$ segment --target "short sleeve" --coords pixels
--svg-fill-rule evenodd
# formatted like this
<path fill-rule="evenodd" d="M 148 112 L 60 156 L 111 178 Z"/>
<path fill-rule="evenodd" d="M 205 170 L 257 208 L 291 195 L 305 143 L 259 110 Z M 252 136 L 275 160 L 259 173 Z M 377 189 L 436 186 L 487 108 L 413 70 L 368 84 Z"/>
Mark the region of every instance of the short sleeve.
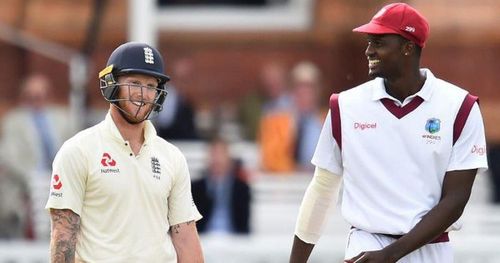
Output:
<path fill-rule="evenodd" d="M 199 213 L 195 204 L 192 197 L 191 188 L 191 184 L 190 177 L 186 160 L 184 156 L 179 151 L 179 161 L 178 168 L 176 172 L 175 179 L 172 189 L 168 198 L 168 204 L 169 212 L 168 219 L 170 225 L 174 225 L 194 220 L 197 221 L 202 218 L 201 214 Z"/>
<path fill-rule="evenodd" d="M 477 103 L 475 103 L 470 112 L 462 132 L 453 147 L 449 165 L 447 171 L 474 169 L 485 170 L 488 168 L 487 161 L 487 156 L 485 135 L 483 122 L 479 107 Z"/>
<path fill-rule="evenodd" d="M 335 174 L 341 175 L 343 170 L 342 166 L 342 162 L 341 151 L 332 133 L 331 112 L 329 111 L 324 122 L 319 138 L 313 157 L 311 163 L 316 166 L 323 169 L 327 170 Z"/>
<path fill-rule="evenodd" d="M 69 209 L 81 216 L 81 214 L 85 192 L 86 181 L 88 172 L 86 157 L 78 146 L 66 143 L 61 147 L 54 160 L 53 164 L 52 179 L 50 183 L 50 191 L 48 201 L 45 208 L 48 209 Z"/>

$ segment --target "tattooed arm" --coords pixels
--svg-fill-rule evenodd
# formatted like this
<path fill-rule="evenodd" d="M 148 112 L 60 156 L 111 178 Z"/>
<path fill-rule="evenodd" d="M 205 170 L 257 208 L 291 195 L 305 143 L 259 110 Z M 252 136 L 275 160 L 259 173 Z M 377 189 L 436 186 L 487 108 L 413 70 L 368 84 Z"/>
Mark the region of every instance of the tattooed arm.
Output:
<path fill-rule="evenodd" d="M 68 209 L 50 209 L 51 223 L 51 240 L 50 245 L 51 263 L 62 263 L 75 262 L 75 252 L 77 237 L 80 227 L 80 216 Z"/>
<path fill-rule="evenodd" d="M 195 221 L 191 221 L 171 226 L 170 231 L 171 238 L 177 254 L 177 258 L 179 263 L 183 263 L 187 262 L 192 263 L 198 263 L 203 262 L 203 255 L 197 231 Z"/>

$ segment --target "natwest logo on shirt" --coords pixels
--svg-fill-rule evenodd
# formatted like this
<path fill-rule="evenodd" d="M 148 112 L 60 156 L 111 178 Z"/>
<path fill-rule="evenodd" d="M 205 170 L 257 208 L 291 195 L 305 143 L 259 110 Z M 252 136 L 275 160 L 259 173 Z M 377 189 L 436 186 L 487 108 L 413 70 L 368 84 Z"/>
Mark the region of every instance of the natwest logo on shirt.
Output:
<path fill-rule="evenodd" d="M 63 186 L 61 181 L 59 175 L 55 174 L 53 177 L 52 181 L 52 185 L 53 189 L 58 190 L 60 190 L 62 187 Z"/>
<path fill-rule="evenodd" d="M 106 174 L 115 174 L 120 173 L 120 169 L 118 168 L 112 168 L 110 167 L 115 167 L 117 164 L 117 162 L 113 159 L 109 153 L 105 152 L 104 152 L 102 156 L 101 162 L 100 162 L 103 167 L 107 167 L 105 168 L 101 168 L 101 173 Z"/>
<path fill-rule="evenodd" d="M 58 174 L 54 174 L 52 178 L 51 185 L 52 188 L 50 192 L 50 195 L 56 197 L 62 197 L 63 195 L 64 194 L 60 191 L 58 190 L 61 190 L 63 185 L 59 175 Z"/>
<path fill-rule="evenodd" d="M 115 160 L 111 158 L 110 154 L 105 152 L 102 157 L 101 162 L 102 165 L 106 167 L 109 166 L 114 167 L 116 165 L 116 161 Z"/>

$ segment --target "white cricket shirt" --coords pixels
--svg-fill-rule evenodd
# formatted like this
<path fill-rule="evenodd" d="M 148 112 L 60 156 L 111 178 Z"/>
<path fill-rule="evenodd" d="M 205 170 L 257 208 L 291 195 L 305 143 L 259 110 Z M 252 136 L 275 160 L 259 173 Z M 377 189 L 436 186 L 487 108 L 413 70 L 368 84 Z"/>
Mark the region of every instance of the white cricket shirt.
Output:
<path fill-rule="evenodd" d="M 191 193 L 190 177 L 185 157 L 176 147 L 157 136 L 154 128 L 150 121 L 146 121 L 145 130 L 145 141 L 138 155 L 133 154 L 128 142 L 123 139 L 109 113 L 103 122 L 79 133 L 64 143 L 54 161 L 50 195 L 45 208 L 70 209 L 81 217 L 81 227 L 76 248 L 77 262 L 176 262 L 176 253 L 167 230 L 173 225 L 193 220 L 199 220 L 201 216 L 194 204 Z"/>
<path fill-rule="evenodd" d="M 468 91 L 436 78 L 428 69 L 422 69 L 428 78 L 421 90 L 401 103 L 386 93 L 382 78 L 378 78 L 339 94 L 338 99 L 340 114 L 341 148 L 332 134 L 331 112 L 327 116 L 312 162 L 315 166 L 343 175 L 342 213 L 347 222 L 356 227 L 369 232 L 400 235 L 409 232 L 440 200 L 444 176 L 447 171 L 473 169 L 487 169 L 486 148 L 484 130 L 482 119 L 478 105 L 474 103 L 456 143 L 453 144 L 454 121 Z"/>

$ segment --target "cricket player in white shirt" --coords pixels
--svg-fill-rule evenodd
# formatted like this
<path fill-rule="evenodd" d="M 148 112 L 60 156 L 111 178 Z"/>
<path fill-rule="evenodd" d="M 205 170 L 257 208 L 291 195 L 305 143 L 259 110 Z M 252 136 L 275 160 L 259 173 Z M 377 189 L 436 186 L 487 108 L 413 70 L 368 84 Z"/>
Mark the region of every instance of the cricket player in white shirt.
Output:
<path fill-rule="evenodd" d="M 290 259 L 291 263 L 306 262 L 321 234 L 328 210 L 336 203 L 341 183 L 343 183 L 341 211 L 344 218 L 352 227 L 349 233 L 345 254 L 345 262 L 366 263 L 453 263 L 453 255 L 448 232 L 460 229 L 459 219 L 470 196 L 472 186 L 478 169 L 487 170 L 486 149 L 483 123 L 476 97 L 471 95 L 465 90 L 435 77 L 429 69 L 420 69 L 420 55 L 429 34 L 429 27 L 425 18 L 416 10 L 407 4 L 395 3 L 386 6 L 375 15 L 370 22 L 353 30 L 367 34 L 368 45 L 365 52 L 368 60 L 369 76 L 376 78 L 339 94 L 333 94 L 330 100 L 330 111 L 325 121 L 312 162 L 316 167 L 314 176 L 306 192 L 299 212 Z"/>
<path fill-rule="evenodd" d="M 46 208 L 50 210 L 52 226 L 50 249 L 52 262 L 204 262 L 195 222 L 201 218 L 192 200 L 190 178 L 185 157 L 176 147 L 157 136 L 155 130 L 148 117 L 161 111 L 166 94 L 166 83 L 170 78 L 164 74 L 163 58 L 156 49 L 144 43 L 130 42 L 120 46 L 111 54 L 106 67 L 99 74 L 102 95 L 110 104 L 109 112 L 103 122 L 79 133 L 64 143 L 54 160 L 50 195 Z"/>

